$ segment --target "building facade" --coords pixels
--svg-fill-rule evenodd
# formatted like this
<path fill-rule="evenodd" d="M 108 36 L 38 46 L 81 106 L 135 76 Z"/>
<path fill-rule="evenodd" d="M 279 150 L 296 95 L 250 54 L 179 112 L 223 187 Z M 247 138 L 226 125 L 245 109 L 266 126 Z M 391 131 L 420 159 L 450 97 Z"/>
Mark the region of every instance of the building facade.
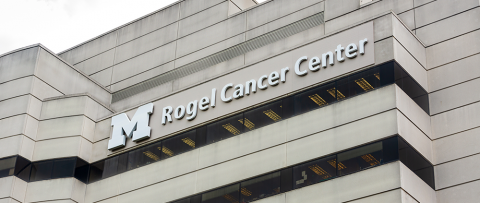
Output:
<path fill-rule="evenodd" d="M 286 203 L 310 202 L 353 203 L 375 202 L 410 203 L 449 203 L 480 202 L 480 173 L 476 170 L 480 162 L 480 94 L 472 91 L 480 87 L 480 0 L 270 0 L 260 4 L 251 0 L 181 0 L 60 53 L 54 53 L 39 43 L 0 55 L 0 203 L 128 203 L 132 202 L 205 203 L 281 202 Z"/>

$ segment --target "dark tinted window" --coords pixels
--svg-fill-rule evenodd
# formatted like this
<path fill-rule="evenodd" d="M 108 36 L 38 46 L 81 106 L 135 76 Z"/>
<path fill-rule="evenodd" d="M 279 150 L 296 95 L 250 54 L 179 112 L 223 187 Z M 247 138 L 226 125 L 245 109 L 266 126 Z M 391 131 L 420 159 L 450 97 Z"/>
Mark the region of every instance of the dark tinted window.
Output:
<path fill-rule="evenodd" d="M 271 174 L 270 174 L 242 182 L 240 186 L 241 202 L 249 202 L 257 200 L 263 198 L 278 194 L 282 191 L 280 191 L 281 181 L 280 172 L 276 172 Z"/>
<path fill-rule="evenodd" d="M 16 157 L 11 157 L 9 158 L 1 159 L 0 162 L 0 178 L 2 177 L 11 176 L 9 175 L 14 175 L 15 169 L 15 167 Z"/>
<path fill-rule="evenodd" d="M 51 179 L 52 175 L 53 165 L 53 161 L 42 161 L 44 162 L 33 163 L 32 166 L 30 180 L 33 181 L 37 181 Z"/>
<path fill-rule="evenodd" d="M 250 131 L 279 121 L 283 119 L 283 110 L 282 112 L 283 103 L 282 101 L 278 101 L 246 112 L 245 112 L 243 120 L 241 119 L 237 121 L 244 125 L 245 132 L 246 131 Z"/>
<path fill-rule="evenodd" d="M 69 177 L 73 177 L 74 175 L 75 166 L 76 162 L 76 158 L 67 158 L 69 159 L 65 159 L 55 160 L 54 162 L 52 174 L 52 179 L 59 178 Z"/>
<path fill-rule="evenodd" d="M 240 122 L 243 121 L 243 114 L 238 114 L 240 115 L 233 116 L 211 124 L 207 126 L 207 144 L 208 144 L 216 142 L 241 134 L 244 130 L 244 125 Z"/>
<path fill-rule="evenodd" d="M 344 152 L 337 155 L 337 166 L 339 174 L 337 175 L 344 175 L 358 171 L 366 168 L 376 166 L 381 164 L 382 158 L 382 142 L 372 144 L 362 147 L 358 148 Z"/>
<path fill-rule="evenodd" d="M 91 164 L 89 174 L 89 181 L 87 182 L 91 183 L 95 182 L 101 179 L 102 179 L 103 172 L 104 168 L 105 160 L 101 161 Z"/>
<path fill-rule="evenodd" d="M 335 83 L 333 82 L 307 91 L 294 96 L 295 104 L 295 113 L 298 114 L 304 113 L 324 106 L 337 101 L 336 99 L 337 95 L 335 87 Z"/>
<path fill-rule="evenodd" d="M 435 188 L 434 179 L 433 165 L 405 141 L 399 137 L 399 157 L 400 161 L 412 171 L 429 185 L 433 188 Z"/>
<path fill-rule="evenodd" d="M 128 159 L 128 169 L 126 170 L 132 170 L 132 169 L 146 165 L 160 160 L 162 156 L 161 154 L 162 152 L 162 144 L 163 143 L 159 142 L 154 144 L 143 147 L 133 151 L 129 152 Z"/>
<path fill-rule="evenodd" d="M 118 174 L 117 173 L 118 162 L 119 156 L 116 156 L 105 160 L 104 165 L 104 169 L 102 175 L 102 179 L 105 178 Z"/>
<path fill-rule="evenodd" d="M 294 188 L 298 188 L 309 185 L 324 181 L 332 178 L 336 176 L 336 156 L 331 156 L 326 158 L 320 159 L 294 167 L 293 169 L 294 179 Z"/>
<path fill-rule="evenodd" d="M 222 188 L 209 192 L 202 194 L 202 203 L 234 203 L 239 202 L 239 184 L 234 184 L 236 185 L 233 185 Z"/>
<path fill-rule="evenodd" d="M 413 78 L 409 76 L 407 72 L 402 69 L 397 63 L 394 63 L 395 69 L 395 83 L 415 102 L 428 114 L 429 112 L 429 107 L 428 94 Z"/>
<path fill-rule="evenodd" d="M 15 176 L 27 182 L 29 181 L 30 172 L 31 168 L 31 162 L 28 160 L 20 156 L 17 156 L 17 160 L 15 166 Z"/>
<path fill-rule="evenodd" d="M 163 158 L 168 158 L 191 150 L 196 148 L 196 132 L 197 131 L 193 130 L 168 139 L 162 141 L 163 146 L 162 147 L 162 154 Z"/>
<path fill-rule="evenodd" d="M 83 183 L 87 183 L 88 182 L 88 178 L 89 164 L 85 161 L 79 158 L 76 159 L 75 172 L 74 177 L 83 182 Z"/>

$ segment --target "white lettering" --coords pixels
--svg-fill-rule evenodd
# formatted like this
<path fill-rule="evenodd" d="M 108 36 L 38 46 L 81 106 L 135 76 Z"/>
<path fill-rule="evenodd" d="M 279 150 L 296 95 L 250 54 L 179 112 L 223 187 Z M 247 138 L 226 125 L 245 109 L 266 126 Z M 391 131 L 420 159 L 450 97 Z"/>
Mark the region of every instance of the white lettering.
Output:
<path fill-rule="evenodd" d="M 209 99 L 208 97 L 204 97 L 200 100 L 199 105 L 199 109 L 203 111 L 204 111 L 208 110 L 209 106 L 208 104 L 210 103 Z"/>
<path fill-rule="evenodd" d="M 361 55 L 364 55 L 365 53 L 365 45 L 368 41 L 368 40 L 366 37 L 364 40 L 360 40 L 359 43 L 359 51 Z"/>
<path fill-rule="evenodd" d="M 173 111 L 173 108 L 170 106 L 168 106 L 163 108 L 162 117 L 162 124 L 165 125 L 167 120 L 171 123 L 172 121 L 171 115 Z"/>
<path fill-rule="evenodd" d="M 320 62 L 321 62 L 319 58 L 317 57 L 312 57 L 309 62 L 309 70 L 313 71 L 314 72 L 319 70 L 320 68 Z"/>
<path fill-rule="evenodd" d="M 195 118 L 197 114 L 197 109 L 198 101 L 196 100 L 191 102 L 187 105 L 186 112 L 186 113 L 190 115 L 187 119 L 189 121 L 195 119 Z"/>
<path fill-rule="evenodd" d="M 356 57 L 357 55 L 356 50 L 357 52 L 357 46 L 353 43 L 350 44 L 346 47 L 345 54 L 347 58 L 351 59 Z"/>
<path fill-rule="evenodd" d="M 179 106 L 175 109 L 174 114 L 175 119 L 179 120 L 183 118 L 185 114 L 185 107 L 182 105 Z"/>
<path fill-rule="evenodd" d="M 244 95 L 244 86 L 241 84 L 239 84 L 234 87 L 235 90 L 233 94 L 233 98 L 238 99 L 243 97 Z"/>
<path fill-rule="evenodd" d="M 252 93 L 256 93 L 256 82 L 253 78 L 252 80 L 246 82 L 245 89 L 245 94 L 248 95 L 250 94 L 250 86 L 251 88 Z"/>
<path fill-rule="evenodd" d="M 286 82 L 286 74 L 289 70 L 289 67 L 288 67 L 281 69 L 281 82 L 284 83 Z"/>
<path fill-rule="evenodd" d="M 335 50 L 337 59 L 337 61 L 341 62 L 345 61 L 345 59 L 342 55 L 342 51 L 344 50 L 344 46 L 343 48 L 341 45 L 340 43 Z"/>
<path fill-rule="evenodd" d="M 268 88 L 268 87 L 267 85 L 263 85 L 263 81 L 269 77 L 266 75 L 264 75 L 260 77 L 257 83 L 258 88 L 262 90 L 264 90 Z"/>
<path fill-rule="evenodd" d="M 278 85 L 279 83 L 278 78 L 279 80 L 279 73 L 275 71 L 273 72 L 269 75 L 268 80 L 269 85 L 274 86 Z"/>
<path fill-rule="evenodd" d="M 329 65 L 333 66 L 334 65 L 333 54 L 330 50 L 329 52 L 322 54 L 322 67 L 325 68 L 327 67 L 327 57 L 329 60 Z"/>
<path fill-rule="evenodd" d="M 295 66 L 295 73 L 300 76 L 303 76 L 307 74 L 308 72 L 306 70 L 302 71 L 300 71 L 300 66 L 302 62 L 307 60 L 307 56 L 302 56 L 304 57 L 301 57 L 296 61 Z"/>
<path fill-rule="evenodd" d="M 233 87 L 233 85 L 234 84 L 230 83 L 226 85 L 225 85 L 222 90 L 221 95 L 221 100 L 224 102 L 228 102 L 232 101 L 232 97 L 228 97 L 227 99 L 226 94 L 226 92 L 228 89 Z"/>
<path fill-rule="evenodd" d="M 213 88 L 211 94 L 211 106 L 213 109 L 216 105 L 216 88 Z"/>

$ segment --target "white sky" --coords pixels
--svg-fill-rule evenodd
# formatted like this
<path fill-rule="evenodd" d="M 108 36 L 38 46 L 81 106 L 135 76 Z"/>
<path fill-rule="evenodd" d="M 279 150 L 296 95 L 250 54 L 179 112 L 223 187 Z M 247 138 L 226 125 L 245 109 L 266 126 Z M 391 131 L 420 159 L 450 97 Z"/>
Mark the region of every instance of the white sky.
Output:
<path fill-rule="evenodd" d="M 0 0 L 0 19 L 2 19 L 0 25 L 0 54 L 29 45 L 40 43 L 56 53 L 62 51 L 117 27 L 168 5 L 177 0 Z"/>

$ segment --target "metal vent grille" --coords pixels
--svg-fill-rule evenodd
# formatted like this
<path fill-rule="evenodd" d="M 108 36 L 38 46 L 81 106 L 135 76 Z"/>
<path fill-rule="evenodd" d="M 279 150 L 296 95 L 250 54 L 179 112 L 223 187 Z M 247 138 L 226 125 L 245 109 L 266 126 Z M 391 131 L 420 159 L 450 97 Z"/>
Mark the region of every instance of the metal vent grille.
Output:
<path fill-rule="evenodd" d="M 252 39 L 237 45 L 221 51 L 201 59 L 152 78 L 132 86 L 116 92 L 112 95 L 112 103 L 114 103 L 142 92 L 179 78 L 184 77 L 212 66 L 229 60 L 246 53 L 274 42 L 288 37 L 301 32 L 322 24 L 324 23 L 324 17 L 323 12 L 319 13 L 301 20 L 265 34 Z"/>

